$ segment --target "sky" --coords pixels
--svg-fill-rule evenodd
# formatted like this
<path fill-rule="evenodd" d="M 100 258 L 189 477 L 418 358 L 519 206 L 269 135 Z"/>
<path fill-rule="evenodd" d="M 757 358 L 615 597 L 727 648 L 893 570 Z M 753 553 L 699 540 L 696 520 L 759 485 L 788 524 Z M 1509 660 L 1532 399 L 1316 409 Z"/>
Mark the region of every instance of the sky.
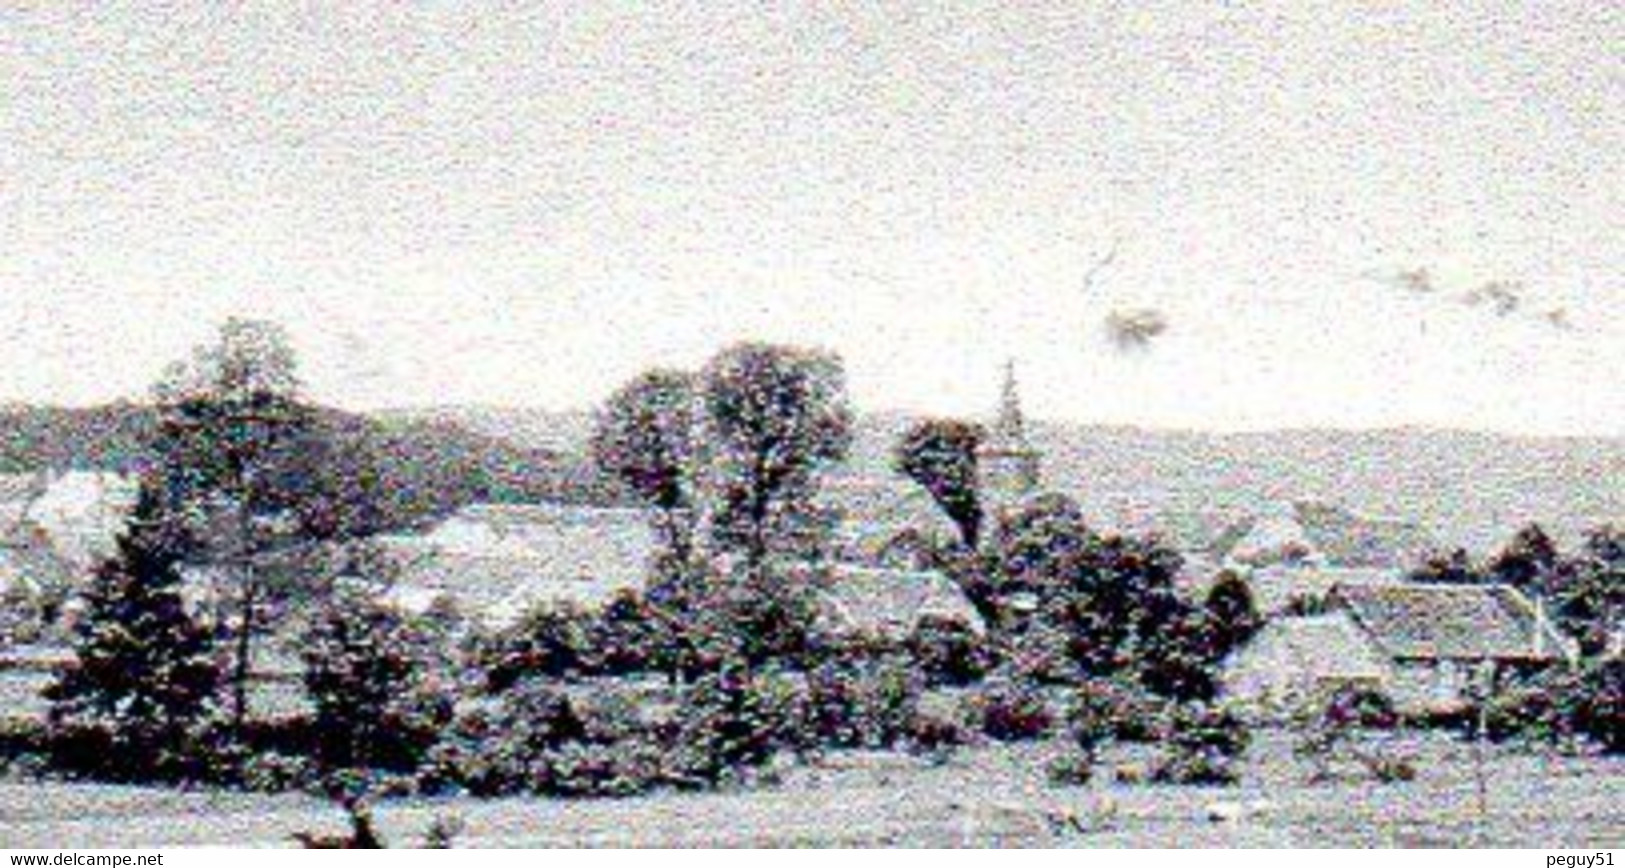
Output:
<path fill-rule="evenodd" d="M 1544 434 L 1625 434 L 1624 5 L 1607 3 L 969 4 L 356 3 L 5 3 L 0 21 L 0 400 L 81 404 L 141 396 L 164 369 L 231 315 L 276 319 L 293 335 L 311 397 L 357 410 L 452 403 L 582 409 L 648 366 L 695 367 L 728 342 L 755 339 L 815 345 L 840 352 L 859 407 L 963 415 L 992 412 L 1004 359 L 1015 359 L 1029 415 L 1080 422 L 1205 429 L 1442 426 Z M 1113 341 L 1103 325 L 1114 312 L 1155 311 L 1167 329 L 1144 343 Z M 1494 280 L 1516 285 L 1517 308 L 1504 315 L 1473 291 Z"/>

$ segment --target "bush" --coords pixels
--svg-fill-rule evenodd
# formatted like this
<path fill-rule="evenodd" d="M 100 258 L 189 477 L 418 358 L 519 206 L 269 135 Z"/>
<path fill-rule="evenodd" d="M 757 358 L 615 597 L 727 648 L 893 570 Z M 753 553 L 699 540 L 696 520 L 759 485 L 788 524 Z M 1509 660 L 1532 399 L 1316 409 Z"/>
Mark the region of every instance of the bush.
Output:
<path fill-rule="evenodd" d="M 915 704 L 914 713 L 908 725 L 907 740 L 913 749 L 931 756 L 945 758 L 956 748 L 970 744 L 974 737 L 976 729 L 968 719 L 967 709 L 952 698 L 939 695 L 924 695 Z"/>
<path fill-rule="evenodd" d="M 1242 721 L 1229 710 L 1202 703 L 1177 706 L 1172 716 L 1164 754 L 1152 772 L 1153 780 L 1167 783 L 1229 785 L 1240 781 L 1240 760 L 1250 743 L 1251 734 Z"/>
<path fill-rule="evenodd" d="M 461 789 L 479 797 L 538 791 L 545 777 L 544 760 L 548 752 L 585 736 L 585 726 L 566 696 L 536 680 L 521 682 L 498 697 L 468 700 L 458 704 L 454 718 L 440 742 L 431 750 L 422 777 L 426 790 Z"/>
<path fill-rule="evenodd" d="M 364 589 L 340 587 L 315 616 L 304 645 L 305 687 L 315 707 L 315 758 L 326 768 L 382 768 L 408 772 L 419 767 L 452 715 L 451 705 L 433 671 L 440 656 L 430 633 L 374 599 Z"/>
<path fill-rule="evenodd" d="M 980 697 L 983 733 L 999 741 L 1017 741 L 1038 739 L 1048 734 L 1055 722 L 1042 690 L 1030 682 L 1018 679 L 1004 679 L 989 684 Z"/>
<path fill-rule="evenodd" d="M 920 618 L 906 644 L 914 669 L 923 675 L 928 686 L 964 686 L 979 680 L 987 674 L 992 662 L 992 655 L 985 638 L 959 620 L 929 615 Z"/>
<path fill-rule="evenodd" d="M 541 607 L 529 612 L 514 626 L 484 640 L 476 651 L 476 662 L 485 671 L 487 691 L 500 692 L 527 677 L 573 678 L 589 673 L 592 667 L 594 636 L 598 624 L 593 614 L 569 604 Z"/>
<path fill-rule="evenodd" d="M 808 725 L 818 746 L 877 748 L 890 747 L 909 737 L 924 681 L 901 657 L 825 663 L 809 674 Z"/>
<path fill-rule="evenodd" d="M 1092 754 L 1082 751 L 1069 751 L 1051 759 L 1046 767 L 1047 777 L 1051 784 L 1058 786 L 1086 786 L 1093 778 L 1096 759 Z"/>
<path fill-rule="evenodd" d="M 662 777 L 683 788 L 707 788 L 737 778 L 751 768 L 762 766 L 780 749 L 799 747 L 800 734 L 806 725 L 807 696 L 787 677 L 755 674 L 736 662 L 687 686 L 681 695 L 673 729 L 662 741 L 665 749 Z"/>
<path fill-rule="evenodd" d="M 1625 753 L 1625 659 L 1615 658 L 1591 663 L 1583 673 L 1578 686 L 1578 696 L 1574 702 L 1572 714 L 1575 728 L 1595 741 L 1608 753 L 1614 755 Z"/>
<path fill-rule="evenodd" d="M 645 792 L 659 782 L 661 776 L 662 752 L 659 746 L 643 738 L 631 738 L 611 743 L 567 742 L 545 751 L 539 758 L 537 789 L 546 794 L 567 797 L 625 797 Z"/>

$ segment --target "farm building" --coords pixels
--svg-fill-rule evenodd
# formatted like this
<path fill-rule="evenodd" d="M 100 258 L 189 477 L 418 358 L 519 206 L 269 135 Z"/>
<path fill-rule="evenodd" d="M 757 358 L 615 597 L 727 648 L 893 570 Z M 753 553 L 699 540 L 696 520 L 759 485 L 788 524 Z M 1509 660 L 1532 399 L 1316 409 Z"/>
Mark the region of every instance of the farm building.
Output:
<path fill-rule="evenodd" d="M 623 590 L 642 590 L 650 575 L 657 549 L 652 514 L 642 509 L 547 506 L 478 505 L 466 508 L 423 535 L 381 538 L 384 551 L 397 565 L 400 573 L 389 597 L 404 610 L 420 612 L 441 608 L 462 612 L 495 629 L 511 625 L 533 608 L 567 604 L 586 609 L 598 608 Z M 825 582 L 823 618 L 827 626 L 890 635 L 910 630 L 922 615 L 936 615 L 960 621 L 979 631 L 982 623 L 960 589 L 938 572 L 837 563 L 807 579 Z"/>
<path fill-rule="evenodd" d="M 406 610 L 421 611 L 444 605 L 499 628 L 513 623 L 529 610 L 543 605 L 570 603 L 590 609 L 610 600 L 619 590 L 643 588 L 657 547 L 650 513 L 641 509 L 484 504 L 467 507 L 422 535 L 393 535 L 379 539 L 384 552 L 400 569 L 391 597 Z"/>
<path fill-rule="evenodd" d="M 1380 689 L 1391 673 L 1387 661 L 1345 611 L 1330 614 L 1276 618 L 1265 625 L 1259 633 L 1226 662 L 1223 680 L 1225 694 L 1249 709 L 1265 717 L 1280 717 L 1340 687 L 1350 685 Z"/>
<path fill-rule="evenodd" d="M 1436 546 L 1426 533 L 1416 526 L 1399 520 L 1357 514 L 1338 506 L 1310 501 L 1293 501 L 1255 517 L 1230 525 L 1213 544 L 1213 554 L 1228 565 L 1241 568 L 1259 568 L 1269 566 L 1300 566 L 1398 570 L 1412 566 Z"/>
<path fill-rule="evenodd" d="M 1330 590 L 1325 614 L 1274 618 L 1258 635 L 1227 662 L 1224 677 L 1225 693 L 1260 712 L 1279 712 L 1342 684 L 1364 684 L 1388 696 L 1398 709 L 1410 713 L 1438 713 L 1459 710 L 1465 703 L 1480 668 L 1487 666 L 1495 672 L 1553 665 L 1572 659 L 1569 643 L 1559 634 L 1536 605 L 1515 589 L 1504 585 L 1435 585 L 1391 582 L 1382 584 L 1340 585 Z"/>

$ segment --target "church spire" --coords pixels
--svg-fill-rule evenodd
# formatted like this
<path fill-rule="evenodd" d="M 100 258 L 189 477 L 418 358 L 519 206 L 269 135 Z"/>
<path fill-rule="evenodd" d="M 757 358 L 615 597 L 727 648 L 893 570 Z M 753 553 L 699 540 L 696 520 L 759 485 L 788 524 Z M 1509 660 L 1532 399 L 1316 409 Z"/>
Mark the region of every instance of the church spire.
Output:
<path fill-rule="evenodd" d="M 1004 366 L 999 413 L 996 423 L 996 436 L 1008 446 L 1025 445 L 1026 437 L 1024 416 L 1021 407 L 1018 382 L 1016 376 L 1014 359 L 1008 359 Z"/>
<path fill-rule="evenodd" d="M 1029 442 L 1020 397 L 1014 361 L 1010 359 L 1004 367 L 998 415 L 979 456 L 982 496 L 985 504 L 996 514 L 1005 512 L 1019 505 L 1039 487 L 1041 479 L 1040 455 Z"/>

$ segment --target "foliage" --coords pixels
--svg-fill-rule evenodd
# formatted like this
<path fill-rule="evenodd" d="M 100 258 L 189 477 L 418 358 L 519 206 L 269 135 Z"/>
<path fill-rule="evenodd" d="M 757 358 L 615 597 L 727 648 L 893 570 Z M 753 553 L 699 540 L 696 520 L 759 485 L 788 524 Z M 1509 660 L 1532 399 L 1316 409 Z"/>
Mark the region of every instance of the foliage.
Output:
<path fill-rule="evenodd" d="M 807 697 L 787 678 L 755 673 L 733 661 L 686 686 L 681 694 L 674 727 L 667 740 L 663 777 L 680 788 L 709 788 L 734 779 L 754 767 L 763 766 L 779 749 L 804 747 L 802 738 L 807 726 Z"/>
<path fill-rule="evenodd" d="M 1240 761 L 1251 741 L 1251 734 L 1242 721 L 1229 710 L 1206 703 L 1191 703 L 1175 707 L 1162 758 L 1152 772 L 1153 779 L 1162 782 L 1182 784 L 1235 784 L 1241 777 Z"/>
<path fill-rule="evenodd" d="M 1559 562 L 1559 553 L 1555 543 L 1539 524 L 1531 524 L 1518 531 L 1503 550 L 1487 565 L 1486 574 L 1491 581 L 1508 584 L 1525 591 L 1541 591 Z"/>
<path fill-rule="evenodd" d="M 1457 548 L 1450 552 L 1436 552 L 1427 556 L 1423 564 L 1411 573 L 1410 579 L 1417 582 L 1443 584 L 1481 584 L 1484 580 L 1483 571 L 1474 563 L 1465 549 Z"/>
<path fill-rule="evenodd" d="M 1573 711 L 1574 727 L 1595 741 L 1608 753 L 1614 755 L 1625 753 L 1625 659 L 1616 657 L 1590 663 L 1581 678 L 1578 700 Z"/>
<path fill-rule="evenodd" d="M 117 544 L 117 556 L 101 565 L 84 594 L 84 611 L 75 629 L 75 661 L 47 690 L 52 726 L 60 732 L 79 730 L 103 735 L 106 752 L 101 758 L 116 766 L 114 774 L 141 777 L 162 773 L 183 759 L 199 726 L 213 711 L 214 694 L 220 678 L 211 635 L 191 616 L 182 597 L 178 557 L 174 543 L 152 519 L 157 506 L 149 488 L 143 487 L 134 515 Z"/>
<path fill-rule="evenodd" d="M 983 511 L 979 496 L 978 454 L 983 437 L 982 429 L 977 424 L 951 419 L 918 421 L 904 432 L 893 453 L 893 467 L 923 488 L 959 531 L 961 544 L 972 552 L 978 548 Z"/>
<path fill-rule="evenodd" d="M 1407 781 L 1415 777 L 1415 766 L 1410 760 L 1390 753 L 1380 738 L 1366 738 L 1367 733 L 1393 730 L 1400 720 L 1390 700 L 1384 695 L 1365 687 L 1350 684 L 1337 687 L 1322 703 L 1305 705 L 1297 725 L 1299 736 L 1293 754 L 1311 765 L 1310 781 L 1323 781 L 1332 778 L 1335 764 L 1350 758 L 1378 780 L 1384 782 Z"/>
<path fill-rule="evenodd" d="M 459 701 L 440 742 L 431 749 L 422 778 L 428 790 L 462 789 L 478 797 L 537 791 L 548 775 L 544 762 L 549 751 L 585 737 L 585 725 L 565 694 L 537 678 L 519 681 L 497 696 Z"/>
<path fill-rule="evenodd" d="M 1246 580 L 1234 572 L 1226 570 L 1216 580 L 1205 600 L 1207 623 L 1212 645 L 1210 653 L 1213 659 L 1221 660 L 1252 638 L 1263 625 L 1263 620 L 1257 608 L 1251 589 Z"/>
<path fill-rule="evenodd" d="M 895 656 L 880 656 L 828 661 L 808 674 L 808 726 L 818 745 L 833 747 L 885 748 L 898 745 L 913 734 L 923 680 L 907 659 Z"/>
<path fill-rule="evenodd" d="M 572 678 L 591 673 L 595 656 L 593 646 L 597 626 L 594 614 L 571 603 L 564 603 L 533 608 L 513 626 L 480 641 L 474 655 L 485 676 L 487 690 L 500 693 L 526 677 Z"/>
<path fill-rule="evenodd" d="M 979 697 L 982 715 L 982 729 L 987 736 L 1000 741 L 1018 741 L 1042 738 L 1050 732 L 1054 724 L 1054 718 L 1042 689 L 1025 678 L 1003 676 L 989 679 Z"/>
<path fill-rule="evenodd" d="M 686 560 L 691 546 L 693 495 L 692 479 L 695 390 L 695 376 L 686 372 L 658 369 L 646 372 L 618 389 L 598 414 L 590 446 L 596 465 L 616 478 L 642 502 L 659 510 L 666 547 L 678 561 Z"/>
<path fill-rule="evenodd" d="M 1547 594 L 1551 601 L 1549 613 L 1557 625 L 1578 640 L 1582 656 L 1601 657 L 1611 653 L 1618 655 L 1623 650 L 1610 644 L 1620 642 L 1622 621 L 1625 621 L 1625 529 L 1609 525 L 1596 529 L 1589 534 L 1580 552 L 1560 564 L 1551 574 Z"/>
<path fill-rule="evenodd" d="M 364 529 L 352 510 L 354 493 L 331 472 L 333 451 L 310 407 L 301 401 L 294 354 L 283 330 L 267 322 L 233 319 L 224 323 L 214 344 L 197 348 L 189 361 L 172 366 L 154 391 L 159 414 L 155 453 L 164 515 L 182 535 L 186 557 L 228 564 L 235 584 L 216 623 L 232 631 L 234 664 L 229 676 L 233 689 L 232 719 L 240 729 L 247 718 L 247 684 L 253 644 L 279 605 L 310 593 L 308 569 L 264 570 L 266 557 L 301 549 L 312 541 L 350 535 Z"/>
<path fill-rule="evenodd" d="M 994 656 L 987 639 L 959 620 L 928 614 L 919 618 L 906 643 L 913 666 L 925 679 L 928 686 L 964 686 L 980 680 L 991 668 Z"/>
<path fill-rule="evenodd" d="M 1216 689 L 1213 654 L 1202 612 L 1182 600 L 1172 581 L 1180 566 L 1179 555 L 1154 540 L 1097 534 L 1088 528 L 1076 503 L 1069 498 L 1051 495 L 1035 499 L 1011 515 L 998 529 L 994 555 L 1003 595 L 1030 594 L 1037 598 L 1037 609 L 1024 652 L 1042 659 L 1046 678 L 1055 679 L 1064 673 L 1054 673 L 1057 653 L 1063 655 L 1071 680 L 1089 676 L 1105 677 L 1124 671 L 1136 673 L 1152 690 L 1182 700 L 1211 698 Z"/>
<path fill-rule="evenodd" d="M 742 556 L 748 574 L 759 573 L 771 555 L 805 555 L 819 546 L 811 502 L 818 470 L 845 455 L 850 443 L 851 412 L 845 395 L 844 371 L 840 360 L 831 354 L 748 342 L 725 350 L 710 361 L 700 377 L 700 400 L 703 407 L 710 488 L 717 502 L 710 504 L 711 537 L 721 551 Z"/>
<path fill-rule="evenodd" d="M 452 715 L 444 684 L 435 678 L 437 661 L 442 657 L 431 632 L 378 601 L 369 588 L 346 582 L 315 613 L 303 644 L 304 684 L 315 707 L 316 759 L 326 768 L 388 768 L 400 771 L 416 769 Z"/>

